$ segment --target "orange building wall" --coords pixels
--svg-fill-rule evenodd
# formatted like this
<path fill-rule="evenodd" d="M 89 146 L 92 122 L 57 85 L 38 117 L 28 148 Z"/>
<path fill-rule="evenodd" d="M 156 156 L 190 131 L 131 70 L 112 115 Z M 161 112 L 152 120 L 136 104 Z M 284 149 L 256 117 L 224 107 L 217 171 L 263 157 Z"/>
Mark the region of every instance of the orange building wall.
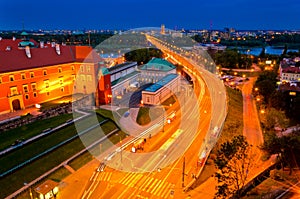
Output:
<path fill-rule="evenodd" d="M 0 113 L 12 111 L 12 100 L 17 99 L 24 105 L 20 108 L 25 108 L 31 106 L 35 104 L 40 103 L 54 99 L 64 96 L 73 94 L 73 90 L 75 81 L 74 77 L 78 77 L 80 75 L 91 75 L 91 81 L 80 82 L 80 84 L 76 85 L 75 93 L 84 93 L 88 94 L 96 90 L 95 74 L 97 69 L 97 64 L 91 63 L 69 63 L 65 64 L 59 64 L 59 65 L 43 67 L 21 71 L 0 74 L 0 77 L 2 81 L 0 85 Z M 90 65 L 90 71 L 80 72 L 80 65 Z M 16 86 L 18 91 L 18 95 L 11 96 L 10 88 Z M 28 84 L 28 93 L 24 92 L 23 85 Z M 32 90 L 31 83 L 36 83 L 36 91 Z M 14 74 L 14 82 L 9 81 L 9 76 Z M 44 80 L 49 80 L 49 86 L 47 89 Z M 26 74 L 26 79 L 21 79 L 21 74 Z M 34 76 L 32 79 L 30 76 L 30 72 L 34 72 Z M 47 75 L 44 75 L 44 70 L 47 70 Z M 34 92 L 36 92 L 38 96 L 34 97 Z M 86 85 L 86 90 L 83 89 L 83 85 Z M 24 98 L 28 94 L 28 99 Z M 74 66 L 74 70 L 72 70 L 72 66 Z M 63 69 L 59 72 L 59 68 Z M 61 88 L 65 89 L 62 92 Z M 62 82 L 59 80 L 62 79 Z"/>

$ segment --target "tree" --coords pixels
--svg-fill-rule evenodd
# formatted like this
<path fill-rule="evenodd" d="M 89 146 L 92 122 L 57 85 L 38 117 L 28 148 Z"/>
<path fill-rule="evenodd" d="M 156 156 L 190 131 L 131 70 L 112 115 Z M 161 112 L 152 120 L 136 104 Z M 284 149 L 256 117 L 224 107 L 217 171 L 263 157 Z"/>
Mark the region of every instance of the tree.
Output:
<path fill-rule="evenodd" d="M 242 193 L 242 189 L 247 181 L 248 173 L 252 166 L 253 158 L 251 154 L 251 146 L 247 142 L 244 136 L 239 136 L 235 136 L 231 141 L 227 141 L 222 144 L 220 148 L 217 152 L 217 157 L 214 162 L 216 167 L 218 170 L 215 175 L 218 181 L 217 190 L 217 194 L 216 192 L 215 198 L 227 198 L 231 197 L 240 198 Z"/>
<path fill-rule="evenodd" d="M 282 165 L 282 169 L 287 166 L 290 170 L 290 174 L 292 174 L 292 170 L 294 167 L 298 167 L 300 159 L 300 137 L 299 133 L 300 133 L 299 129 L 296 131 L 284 136 L 279 137 L 274 134 L 276 133 L 271 133 L 272 135 L 270 136 L 270 132 L 262 147 L 262 149 L 268 153 L 269 155 L 273 155 L 273 154 L 277 155 L 278 160 L 281 164 Z"/>

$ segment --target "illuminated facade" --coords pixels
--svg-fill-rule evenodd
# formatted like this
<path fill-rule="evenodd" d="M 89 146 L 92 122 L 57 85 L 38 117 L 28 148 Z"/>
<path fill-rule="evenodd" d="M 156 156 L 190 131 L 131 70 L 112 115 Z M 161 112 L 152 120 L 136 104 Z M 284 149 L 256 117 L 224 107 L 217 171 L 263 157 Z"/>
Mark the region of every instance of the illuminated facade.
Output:
<path fill-rule="evenodd" d="M 83 46 L 69 46 L 54 44 L 45 44 L 41 43 L 37 46 L 31 48 L 28 46 L 20 46 L 20 42 L 15 39 L 9 40 L 0 39 L 0 94 L 0 113 L 10 112 L 15 111 L 29 107 L 35 104 L 44 102 L 64 96 L 70 95 L 74 93 L 82 93 L 87 94 L 95 92 L 98 78 L 95 74 L 99 66 L 100 57 L 93 51 L 91 47 Z"/>

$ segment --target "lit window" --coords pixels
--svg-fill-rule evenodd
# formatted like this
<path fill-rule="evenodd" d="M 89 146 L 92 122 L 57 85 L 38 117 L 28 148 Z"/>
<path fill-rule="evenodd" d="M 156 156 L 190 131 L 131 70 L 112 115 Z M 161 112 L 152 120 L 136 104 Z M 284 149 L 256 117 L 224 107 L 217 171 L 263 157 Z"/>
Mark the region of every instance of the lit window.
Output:
<path fill-rule="evenodd" d="M 18 92 L 17 87 L 12 87 L 10 88 L 11 94 L 12 96 L 17 95 L 18 95 Z"/>
<path fill-rule="evenodd" d="M 36 83 L 31 83 L 31 87 L 33 91 L 36 91 L 37 89 Z"/>
<path fill-rule="evenodd" d="M 84 72 L 84 65 L 81 65 L 80 67 L 80 71 L 83 72 Z"/>
<path fill-rule="evenodd" d="M 30 72 L 30 78 L 34 78 L 34 72 Z"/>
<path fill-rule="evenodd" d="M 43 75 L 46 76 L 47 74 L 47 70 L 43 70 Z"/>
<path fill-rule="evenodd" d="M 25 73 L 22 73 L 21 75 L 21 79 L 24 79 L 22 80 L 26 79 L 26 77 Z"/>
<path fill-rule="evenodd" d="M 46 88 L 49 88 L 49 80 L 44 80 L 44 84 Z"/>
<path fill-rule="evenodd" d="M 81 79 L 84 83 L 85 79 L 85 75 L 81 75 Z"/>
<path fill-rule="evenodd" d="M 91 81 L 90 82 L 92 81 L 92 76 L 91 75 L 87 75 L 87 81 Z"/>
<path fill-rule="evenodd" d="M 24 93 L 28 93 L 29 92 L 28 87 L 28 85 L 23 85 L 23 87 Z"/>
<path fill-rule="evenodd" d="M 29 95 L 27 93 L 25 96 L 26 101 L 27 100 L 29 99 Z"/>
<path fill-rule="evenodd" d="M 62 72 L 62 68 L 58 68 L 58 72 L 61 73 Z"/>
<path fill-rule="evenodd" d="M 9 78 L 9 79 L 11 82 L 14 81 L 14 75 L 10 75 Z"/>

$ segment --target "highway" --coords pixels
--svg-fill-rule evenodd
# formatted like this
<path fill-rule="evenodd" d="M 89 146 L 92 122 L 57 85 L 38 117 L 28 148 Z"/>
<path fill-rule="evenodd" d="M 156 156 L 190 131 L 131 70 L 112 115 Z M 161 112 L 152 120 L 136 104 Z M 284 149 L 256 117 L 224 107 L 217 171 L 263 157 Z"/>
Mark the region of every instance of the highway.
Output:
<path fill-rule="evenodd" d="M 135 153 L 130 152 L 130 148 L 118 147 L 115 148 L 116 152 L 113 156 L 106 157 L 106 164 L 108 165 L 103 172 L 94 171 L 86 185 L 81 192 L 80 198 L 163 198 L 188 196 L 183 191 L 185 187 L 193 181 L 195 176 L 199 174 L 202 168 L 198 163 L 199 158 L 205 149 L 207 157 L 218 137 L 227 113 L 226 96 L 224 85 L 215 75 L 205 70 L 205 66 L 200 65 L 197 61 L 190 58 L 188 54 L 183 55 L 179 55 L 161 44 L 163 42 L 153 37 L 147 36 L 148 41 L 157 47 L 174 60 L 183 64 L 187 72 L 191 74 L 194 81 L 194 92 L 192 96 L 181 95 L 177 97 L 179 100 L 181 117 L 176 120 L 176 124 L 172 124 L 162 133 L 158 133 L 147 142 L 143 152 Z M 166 147 L 164 147 L 169 138 L 174 134 L 176 128 L 182 129 L 182 133 Z M 218 128 L 218 132 L 213 132 L 214 127 Z"/>

